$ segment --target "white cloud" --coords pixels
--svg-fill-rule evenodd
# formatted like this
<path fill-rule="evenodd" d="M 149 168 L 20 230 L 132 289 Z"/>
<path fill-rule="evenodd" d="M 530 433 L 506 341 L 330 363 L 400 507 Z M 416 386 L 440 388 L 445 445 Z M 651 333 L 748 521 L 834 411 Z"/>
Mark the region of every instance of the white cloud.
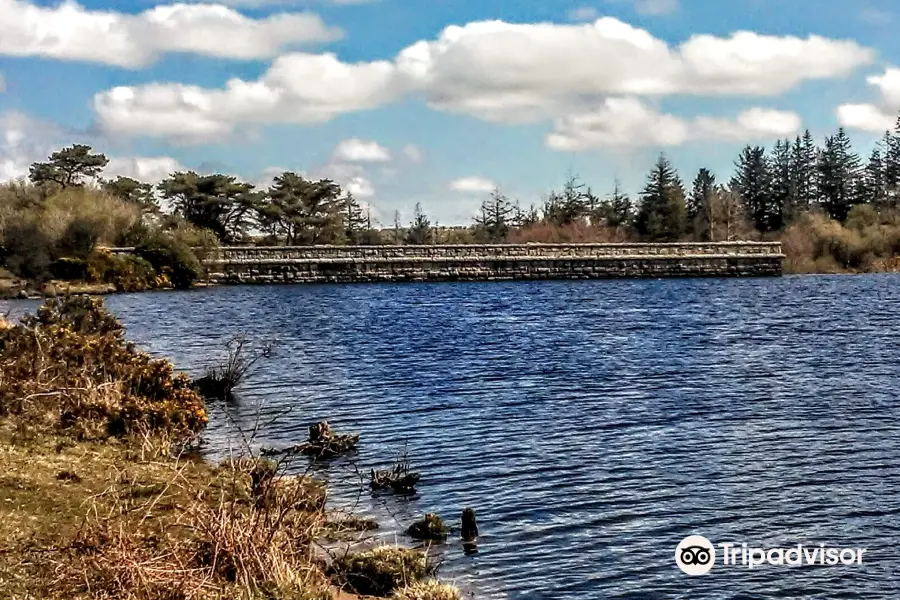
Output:
<path fill-rule="evenodd" d="M 338 144 L 333 153 L 332 160 L 336 162 L 358 162 L 362 163 L 381 162 L 390 162 L 392 158 L 390 151 L 375 141 L 353 138 L 343 141 Z"/>
<path fill-rule="evenodd" d="M 602 18 L 588 24 L 511 24 L 500 21 L 480 22 L 446 28 L 436 40 L 418 42 L 401 51 L 395 60 L 346 64 L 332 54 L 293 53 L 279 57 L 258 80 L 231 79 L 219 90 L 174 83 L 157 83 L 113 89 L 96 95 L 93 103 L 100 129 L 113 134 L 161 136 L 184 142 L 212 141 L 242 128 L 264 123 L 321 123 L 343 113 L 369 109 L 390 103 L 410 93 L 422 96 L 433 108 L 504 123 L 533 122 L 589 112 L 610 97 L 719 96 L 769 96 L 781 93 L 809 80 L 840 77 L 873 60 L 874 53 L 855 42 L 818 37 L 767 36 L 741 30 L 726 38 L 699 34 L 674 49 L 648 32 L 613 18 Z"/>
<path fill-rule="evenodd" d="M 570 10 L 567 14 L 568 20 L 580 22 L 596 20 L 600 15 L 599 10 L 593 7 L 586 6 L 580 7 Z"/>
<path fill-rule="evenodd" d="M 158 157 L 112 157 L 103 174 L 105 178 L 112 179 L 120 176 L 127 177 L 146 183 L 156 184 L 175 172 L 188 170 L 175 159 L 170 157 L 160 156 Z"/>
<path fill-rule="evenodd" d="M 373 185 L 367 178 L 359 176 L 352 179 L 343 186 L 346 190 L 348 192 L 359 198 L 369 198 L 375 195 L 375 190 Z"/>
<path fill-rule="evenodd" d="M 836 112 L 839 123 L 843 126 L 870 132 L 881 132 L 893 128 L 900 106 L 900 68 L 894 67 L 887 67 L 883 75 L 871 75 L 866 80 L 869 85 L 878 89 L 880 97 L 876 103 L 848 104 L 839 105 Z"/>
<path fill-rule="evenodd" d="M 62 133 L 61 129 L 53 123 L 33 118 L 18 111 L 0 112 L 0 182 L 24 178 L 28 177 L 30 165 L 34 162 L 44 160 L 56 148 L 55 141 Z"/>
<path fill-rule="evenodd" d="M 421 41 L 403 50 L 396 61 L 402 74 L 435 108 L 502 122 L 533 121 L 566 113 L 594 102 L 600 97 L 623 95 L 660 96 L 677 94 L 703 96 L 753 95 L 764 96 L 784 92 L 807 80 L 840 77 L 873 60 L 874 53 L 852 41 L 833 40 L 817 36 L 805 38 L 762 35 L 742 30 L 726 38 L 697 34 L 675 49 L 646 31 L 607 16 L 589 24 L 511 24 L 500 21 L 470 23 L 446 28 L 435 41 Z"/>
<path fill-rule="evenodd" d="M 95 95 L 94 102 L 97 124 L 102 131 L 120 135 L 144 135 L 165 137 L 184 142 L 212 141 L 229 134 L 241 125 L 269 123 L 315 123 L 324 122 L 341 113 L 362 110 L 380 105 L 395 97 L 393 69 L 389 63 L 383 62 L 349 64 L 341 62 L 331 53 L 319 55 L 296 53 L 279 57 L 262 77 L 254 82 L 231 78 L 221 90 L 178 84 L 150 84 L 132 87 L 119 87 Z"/>
<path fill-rule="evenodd" d="M 0 0 L 0 55 L 33 56 L 109 64 L 130 68 L 138 68 L 154 62 L 164 53 L 181 52 L 221 58 L 258 59 L 275 56 L 286 49 L 298 45 L 333 41 L 343 35 L 339 29 L 326 26 L 318 16 L 312 13 L 276 14 L 258 20 L 245 16 L 228 7 L 216 4 L 173 4 L 156 6 L 136 15 L 104 10 L 89 10 L 70 0 L 53 7 L 41 6 L 22 0 Z"/>
<path fill-rule="evenodd" d="M 797 133 L 801 125 L 800 118 L 796 114 L 768 109 L 754 108 L 742 112 L 734 119 L 706 117 L 699 117 L 691 121 L 660 112 L 635 98 L 609 98 L 601 106 L 590 112 L 578 113 L 556 120 L 553 131 L 545 138 L 547 147 L 560 151 L 580 151 L 597 148 L 631 148 L 651 146 L 656 147 L 678 146 L 693 141 L 723 139 L 745 141 L 784 137 Z"/>
<path fill-rule="evenodd" d="M 492 191 L 497 187 L 494 182 L 486 178 L 478 176 L 462 177 L 452 181 L 448 185 L 448 189 L 459 192 L 473 193 L 488 192 Z"/>
<path fill-rule="evenodd" d="M 412 163 L 419 163 L 423 162 L 424 158 L 424 152 L 419 146 L 412 144 L 407 144 L 402 151 L 407 160 Z"/>

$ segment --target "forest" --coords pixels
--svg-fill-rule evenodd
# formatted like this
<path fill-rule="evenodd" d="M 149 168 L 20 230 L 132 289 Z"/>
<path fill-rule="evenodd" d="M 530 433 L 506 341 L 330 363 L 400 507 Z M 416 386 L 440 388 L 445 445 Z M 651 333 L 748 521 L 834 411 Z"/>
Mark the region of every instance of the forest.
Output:
<path fill-rule="evenodd" d="M 191 286 L 202 274 L 202 257 L 216 245 L 407 244 L 575 242 L 780 240 L 787 255 L 787 272 L 826 273 L 900 270 L 900 120 L 896 129 L 885 134 L 865 161 L 855 151 L 843 128 L 818 145 L 808 130 L 793 140 L 780 140 L 771 147 L 746 146 L 735 159 L 733 171 L 726 180 L 707 169 L 700 169 L 688 187 L 666 155 L 660 154 L 637 198 L 630 198 L 615 181 L 604 196 L 573 173 L 561 188 L 526 206 L 497 189 L 486 197 L 469 225 L 444 227 L 433 223 L 418 202 L 411 222 L 403 224 L 397 212 L 389 225 L 375 222 L 368 208 L 330 179 L 312 180 L 293 172 L 282 172 L 266 190 L 229 175 L 174 172 L 155 186 L 125 177 L 103 178 L 107 156 L 79 143 L 55 152 L 45 162 L 33 163 L 27 180 L 0 184 L 0 281 L 21 278 L 39 282 L 54 280 L 102 282 L 121 290 Z M 134 246 L 136 255 L 126 258 L 103 251 L 106 246 Z"/>

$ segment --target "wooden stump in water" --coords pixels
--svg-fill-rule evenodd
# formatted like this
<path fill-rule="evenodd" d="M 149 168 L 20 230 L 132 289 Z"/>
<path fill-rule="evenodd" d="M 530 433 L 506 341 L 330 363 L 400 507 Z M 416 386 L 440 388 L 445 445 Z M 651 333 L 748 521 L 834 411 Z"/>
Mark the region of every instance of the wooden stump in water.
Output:
<path fill-rule="evenodd" d="M 474 540 L 478 535 L 478 530 L 475 512 L 472 508 L 465 508 L 462 512 L 461 520 L 462 524 L 461 527 L 461 537 L 465 540 Z"/>

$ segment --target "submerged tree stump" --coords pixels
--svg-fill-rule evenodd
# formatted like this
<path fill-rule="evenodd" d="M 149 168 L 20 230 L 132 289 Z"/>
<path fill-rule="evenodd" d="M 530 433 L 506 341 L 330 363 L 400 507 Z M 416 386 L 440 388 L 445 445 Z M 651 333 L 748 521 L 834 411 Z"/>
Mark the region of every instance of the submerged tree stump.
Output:
<path fill-rule="evenodd" d="M 418 482 L 420 478 L 420 474 L 410 470 L 410 466 L 408 461 L 404 459 L 398 462 L 393 468 L 384 470 L 378 470 L 372 469 L 370 476 L 370 487 L 374 490 L 392 489 L 396 493 L 411 493 L 415 491 L 415 486 Z"/>
<path fill-rule="evenodd" d="M 270 456 L 284 454 L 301 454 L 319 459 L 329 459 L 345 454 L 355 449 L 361 434 L 336 434 L 326 420 L 309 426 L 309 438 L 307 442 L 285 449 L 264 449 L 260 452 L 265 456 Z"/>
<path fill-rule="evenodd" d="M 405 532 L 414 539 L 422 540 L 444 541 L 448 535 L 448 530 L 445 524 L 437 514 L 433 513 L 427 513 L 423 518 L 413 523 Z"/>

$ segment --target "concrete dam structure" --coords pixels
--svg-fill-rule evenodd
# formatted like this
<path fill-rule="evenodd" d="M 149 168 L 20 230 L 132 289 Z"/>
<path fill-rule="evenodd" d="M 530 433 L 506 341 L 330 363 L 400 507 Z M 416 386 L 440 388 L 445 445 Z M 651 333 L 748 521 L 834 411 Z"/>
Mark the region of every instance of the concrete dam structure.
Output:
<path fill-rule="evenodd" d="M 223 247 L 204 261 L 210 284 L 333 283 L 428 281 L 497 281 L 520 280 L 689 277 L 738 277 L 781 276 L 784 256 L 779 242 L 717 242 L 703 243 L 545 244 L 512 244 L 400 246 Z"/>

